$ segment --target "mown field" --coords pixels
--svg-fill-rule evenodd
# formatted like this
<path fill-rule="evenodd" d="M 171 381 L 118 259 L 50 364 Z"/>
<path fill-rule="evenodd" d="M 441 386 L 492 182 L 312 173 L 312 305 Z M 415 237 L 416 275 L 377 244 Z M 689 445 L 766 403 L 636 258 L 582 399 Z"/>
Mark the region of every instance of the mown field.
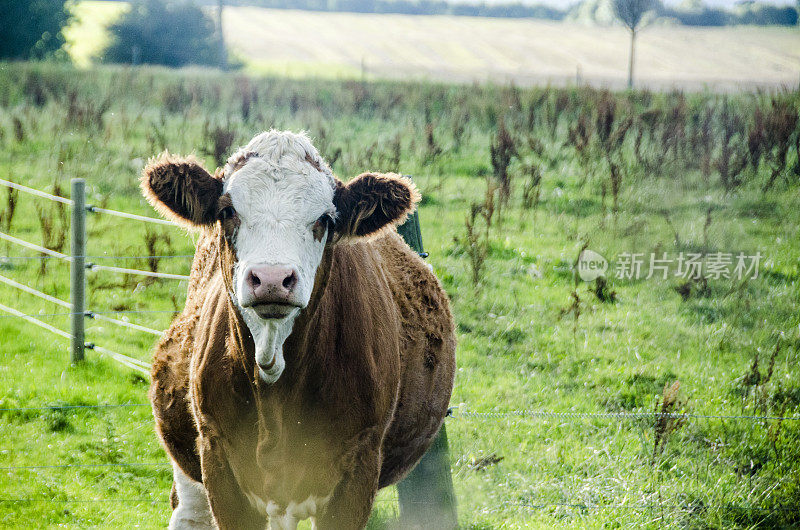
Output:
<path fill-rule="evenodd" d="M 459 342 L 454 415 L 447 423 L 460 522 L 464 528 L 787 527 L 800 524 L 800 421 L 787 418 L 800 416 L 800 253 L 797 138 L 798 92 L 730 96 L 602 92 L 589 89 L 530 89 L 406 83 L 253 78 L 195 70 L 101 68 L 82 70 L 49 65 L 1 64 L 0 69 L 0 177 L 58 194 L 68 194 L 70 177 L 86 178 L 90 204 L 154 216 L 138 193 L 137 177 L 147 158 L 158 152 L 195 153 L 211 168 L 257 132 L 271 127 L 306 130 L 343 180 L 369 169 L 412 174 L 424 195 L 420 213 L 428 259 L 453 300 Z M 67 341 L 16 318 L 0 314 L 0 526 L 22 528 L 47 526 L 164 527 L 170 513 L 167 501 L 171 475 L 155 439 L 148 407 L 36 408 L 146 402 L 147 379 L 89 350 L 86 362 L 70 366 Z M 689 279 L 675 275 L 618 279 L 613 268 L 606 284 L 579 281 L 572 267 L 585 247 L 617 264 L 626 253 L 762 254 L 758 277 Z M 88 220 L 88 253 L 94 262 L 185 274 L 189 258 L 149 259 L 135 256 L 191 254 L 191 234 L 93 214 Z M 96 271 L 89 273 L 89 310 L 119 312 L 117 317 L 162 330 L 182 302 L 186 284 Z M 53 248 L 68 248 L 62 214 L 54 204 L 0 190 L 0 231 Z M 68 267 L 2 241 L 2 274 L 63 299 L 68 297 Z M 147 361 L 154 337 L 90 320 L 86 340 Z M 0 300 L 66 331 L 69 322 L 64 309 L 3 285 Z M 763 416 L 773 419 L 667 418 L 611 416 L 470 416 L 467 412 L 508 412 L 518 410 L 601 414 L 664 411 L 698 415 Z M 394 491 L 382 492 L 371 527 L 388 528 L 396 512 Z"/>
<path fill-rule="evenodd" d="M 623 88 L 627 78 L 629 35 L 620 27 L 600 27 L 526 19 L 499 19 L 470 17 L 386 15 L 275 10 L 250 7 L 226 7 L 223 25 L 229 47 L 251 73 L 298 77 L 428 79 L 453 82 L 484 82 L 532 85 L 574 83 L 579 70 L 581 79 L 596 85 Z M 663 89 L 679 88 L 700 90 L 707 86 L 732 91 L 742 88 L 796 86 L 800 72 L 800 39 L 795 28 L 753 27 L 694 28 L 675 26 L 650 26 L 639 33 L 637 49 L 637 78 L 640 86 Z M 80 65 L 87 65 L 92 55 L 100 53 L 108 38 L 102 29 L 127 8 L 124 2 L 82 1 L 75 6 L 79 21 L 66 33 L 72 44 L 70 53 Z"/>

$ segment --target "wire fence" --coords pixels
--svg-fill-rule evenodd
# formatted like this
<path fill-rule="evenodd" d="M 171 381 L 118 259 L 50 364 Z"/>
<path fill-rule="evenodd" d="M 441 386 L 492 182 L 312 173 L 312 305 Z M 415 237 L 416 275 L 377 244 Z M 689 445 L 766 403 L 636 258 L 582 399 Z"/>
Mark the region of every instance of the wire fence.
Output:
<path fill-rule="evenodd" d="M 587 515 L 593 512 L 609 510 L 622 510 L 628 512 L 662 512 L 666 510 L 688 513 L 726 510 L 745 513 L 764 514 L 783 512 L 793 513 L 797 507 L 778 504 L 766 506 L 758 504 L 751 499 L 745 504 L 721 503 L 716 504 L 682 500 L 678 497 L 662 501 L 637 502 L 631 501 L 625 502 L 559 501 L 531 498 L 501 501 L 496 504 L 490 504 L 483 507 L 484 512 L 500 511 L 504 508 L 514 508 L 527 511 L 560 510 L 572 511 L 577 515 Z M 65 472 L 87 470 L 96 470 L 103 474 L 104 470 L 123 469 L 145 469 L 160 473 L 169 471 L 172 464 L 166 460 L 156 462 L 86 462 L 62 464 L 12 465 L 0 466 L 0 472 L 9 473 L 20 473 L 52 470 Z M 165 503 L 167 499 L 142 497 L 128 498 L 105 497 L 101 498 L 65 498 L 41 497 L 1 498 L 0 504 L 43 503 L 67 504 L 74 503 Z M 74 405 L 61 405 L 34 407 L 0 408 L 0 412 L 5 411 L 56 410 L 73 410 L 78 411 L 85 409 L 147 407 L 147 403 L 122 403 L 120 404 Z M 389 505 L 396 507 L 397 499 L 390 496 L 377 499 L 375 505 Z M 608 414 L 575 413 L 570 419 L 603 417 L 608 418 Z M 450 420 L 469 419 L 475 417 L 461 417 L 453 415 Z M 684 415 L 695 418 L 708 418 L 708 415 Z M 436 504 L 418 500 L 411 503 L 415 504 Z M 497 415 L 491 418 L 498 419 Z"/>
<path fill-rule="evenodd" d="M 0 238 L 7 241 L 41 253 L 46 254 L 46 256 L 36 257 L 25 257 L 17 256 L 3 258 L 6 259 L 58 259 L 71 262 L 75 257 L 23 240 L 2 232 L 0 232 Z M 96 264 L 88 261 L 84 266 L 89 270 L 107 271 L 165 279 L 184 280 L 189 280 L 189 275 L 183 275 L 143 270 Z M 138 259 L 163 258 L 166 256 L 121 256 L 120 259 Z M 101 259 L 109 259 L 114 258 L 111 256 L 97 256 Z M 89 256 L 78 256 L 85 259 L 92 259 L 95 257 Z M 182 257 L 180 256 L 169 256 L 172 257 Z"/>
<path fill-rule="evenodd" d="M 0 303 L 0 311 L 5 312 L 4 318 L 18 318 L 71 341 L 74 349 L 76 340 L 84 335 L 82 325 L 79 334 L 67 332 L 40 319 L 48 316 L 73 316 L 78 315 L 138 332 L 160 337 L 164 332 L 151 327 L 106 315 L 133 314 L 177 313 L 172 311 L 107 311 L 83 310 L 83 301 L 77 307 L 75 300 L 67 301 L 48 294 L 4 275 L 0 275 L 0 282 L 12 288 L 72 311 L 59 313 L 44 313 L 37 315 L 27 314 L 15 308 Z M 39 245 L 0 231 L 0 239 L 10 243 L 41 254 L 40 256 L 7 256 L 2 259 L 6 262 L 13 260 L 54 259 L 73 264 L 73 268 L 83 266 L 88 271 L 106 272 L 127 275 L 134 275 L 158 279 L 184 281 L 189 279 L 188 275 L 161 272 L 153 270 L 145 270 L 108 264 L 99 264 L 89 260 L 118 260 L 177 258 L 190 258 L 192 255 L 176 255 L 162 256 L 156 255 L 140 256 L 136 255 L 118 256 L 99 255 L 95 256 L 86 255 L 82 252 L 71 255 Z M 78 343 L 81 349 L 93 350 L 127 367 L 149 376 L 150 364 L 97 344 L 80 339 Z M 86 205 L 79 213 L 83 215 L 83 211 L 141 222 L 169 226 L 177 226 L 169 221 L 90 205 Z M 1 178 L 0 185 L 40 198 L 68 205 L 76 209 L 76 204 L 73 200 L 39 190 Z M 84 204 L 82 199 L 77 205 Z"/>
<path fill-rule="evenodd" d="M 563 412 L 528 410 L 494 411 L 478 412 L 453 408 L 448 411 L 450 416 L 472 419 L 523 418 L 558 419 L 606 419 L 610 418 L 625 419 L 655 419 L 659 418 L 678 419 L 708 419 L 731 420 L 771 421 L 800 421 L 800 416 L 766 416 L 744 415 L 723 415 L 665 412 L 625 412 L 627 411 L 602 413 L 580 412 Z"/>
<path fill-rule="evenodd" d="M 98 260 L 101 259 L 110 259 L 121 260 L 125 259 L 134 260 L 142 260 L 155 258 L 158 259 L 185 259 L 195 257 L 191 254 L 177 254 L 175 255 L 144 255 L 126 256 L 104 255 L 90 255 L 82 256 L 86 259 Z M 0 257 L 0 260 L 35 260 L 62 259 L 57 256 L 4 256 Z"/>
<path fill-rule="evenodd" d="M 756 514 L 765 514 L 796 511 L 796 507 L 776 504 L 766 506 L 758 504 L 753 498 L 744 504 L 724 503 L 703 503 L 696 501 L 681 500 L 680 495 L 675 498 L 637 502 L 631 500 L 619 502 L 609 502 L 565 500 L 561 501 L 544 498 L 534 498 L 523 495 L 523 499 L 503 500 L 496 503 L 484 504 L 482 510 L 486 512 L 500 511 L 505 508 L 514 508 L 527 511 L 560 510 L 574 511 L 578 515 L 587 515 L 595 511 L 614 510 L 650 512 L 661 512 L 665 510 L 692 513 L 700 511 L 723 511 L 750 512 Z M 64 472 L 88 470 L 95 470 L 102 474 L 96 476 L 105 477 L 105 470 L 126 469 L 152 470 L 157 473 L 169 472 L 172 464 L 167 461 L 144 462 L 84 462 L 64 464 L 10 465 L 0 466 L 0 472 L 16 474 L 44 471 Z M 105 497 L 101 498 L 82 498 L 34 497 L 0 498 L 0 503 L 92 503 L 97 502 L 120 503 L 159 503 L 166 500 L 159 498 L 155 499 L 146 497 L 126 498 Z M 0 412 L 9 410 L 14 411 L 47 410 L 80 410 L 84 409 L 146 407 L 150 405 L 143 403 L 123 403 L 119 404 L 77 405 L 61 405 L 34 407 L 0 408 Z M 375 504 L 397 506 L 397 499 L 391 496 L 377 499 Z M 579 414 L 571 418 L 589 418 L 598 416 L 591 414 Z M 413 504 L 434 504 L 436 503 L 417 500 Z M 451 421 L 458 420 L 459 416 L 452 416 Z M 707 418 L 702 415 L 690 415 L 694 417 Z"/>
<path fill-rule="evenodd" d="M 799 421 L 800 417 L 757 416 L 646 412 L 610 412 L 600 413 L 568 411 L 564 412 L 531 410 L 489 411 L 472 411 L 465 407 L 453 407 L 447 412 L 450 417 L 468 419 L 526 418 L 555 419 L 654 419 L 661 417 L 676 419 L 708 419 L 764 421 Z M 175 314 L 179 311 L 159 310 L 127 310 L 109 311 L 87 310 L 81 312 L 85 317 L 158 337 L 163 336 L 163 331 L 106 315 L 139 314 Z M 30 315 L 1 303 L 0 310 L 9 313 L 0 318 L 19 318 L 64 338 L 73 339 L 71 334 L 40 320 L 45 317 L 71 316 L 77 314 L 73 311 Z M 35 244 L 0 231 L 0 239 L 40 253 L 42 256 L 6 256 L 4 260 L 55 259 L 70 262 L 76 257 Z M 189 275 L 158 272 L 85 262 L 86 270 L 101 271 L 174 280 L 189 280 Z M 149 373 L 150 364 L 90 342 L 86 342 L 85 347 L 107 356 L 125 366 L 143 373 Z M 170 221 L 89 205 L 85 205 L 85 211 L 131 220 L 169 226 L 177 226 Z M 64 308 L 71 309 L 72 304 L 0 274 L 0 282 L 31 295 Z M 72 200 L 0 178 L 0 184 L 34 196 L 72 206 Z M 178 255 L 130 255 L 116 256 L 100 255 L 94 256 L 88 255 L 79 257 L 92 260 L 108 259 L 129 260 L 133 259 L 192 258 L 191 254 Z M 119 406 L 148 406 L 145 404 L 127 404 Z M 105 407 L 113 407 L 117 405 L 101 405 Z"/>
<path fill-rule="evenodd" d="M 111 310 L 107 311 L 90 311 L 91 315 L 120 314 L 130 314 L 145 315 L 160 314 L 164 315 L 169 314 L 174 315 L 180 312 L 176 310 Z M 56 312 L 54 313 L 23 314 L 26 316 L 34 318 L 51 317 L 62 317 L 71 316 L 77 313 L 72 312 Z M 12 315 L 0 315 L 0 318 L 20 318 L 16 315 Z M 82 314 L 87 315 L 86 311 Z"/>

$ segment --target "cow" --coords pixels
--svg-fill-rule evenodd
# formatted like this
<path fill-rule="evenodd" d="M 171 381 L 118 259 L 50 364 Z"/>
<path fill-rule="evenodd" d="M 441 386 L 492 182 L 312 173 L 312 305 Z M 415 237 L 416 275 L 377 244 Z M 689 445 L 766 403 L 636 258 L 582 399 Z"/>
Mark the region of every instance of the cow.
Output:
<path fill-rule="evenodd" d="M 171 528 L 288 529 L 307 517 L 319 529 L 354 529 L 366 526 L 377 491 L 402 479 L 423 456 L 444 421 L 454 381 L 455 335 L 449 300 L 430 268 L 405 244 L 395 229 L 415 208 L 421 196 L 410 179 L 396 174 L 364 173 L 343 184 L 333 173 L 305 134 L 271 130 L 256 136 L 212 176 L 196 158 L 163 154 L 149 161 L 140 180 L 143 194 L 160 214 L 198 234 L 185 306 L 155 347 L 150 392 L 156 431 L 173 465 Z"/>

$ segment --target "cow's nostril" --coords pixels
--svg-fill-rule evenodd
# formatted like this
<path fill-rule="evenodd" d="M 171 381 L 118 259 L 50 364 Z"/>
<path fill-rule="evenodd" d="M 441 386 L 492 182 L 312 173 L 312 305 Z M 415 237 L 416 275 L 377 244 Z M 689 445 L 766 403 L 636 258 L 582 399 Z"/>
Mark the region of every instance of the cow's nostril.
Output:
<path fill-rule="evenodd" d="M 297 278 L 293 270 L 292 273 L 283 280 L 282 284 L 285 289 L 290 290 L 294 287 L 297 282 Z"/>
<path fill-rule="evenodd" d="M 254 288 L 261 286 L 261 282 L 257 275 L 253 272 L 251 272 L 250 277 L 251 283 Z"/>

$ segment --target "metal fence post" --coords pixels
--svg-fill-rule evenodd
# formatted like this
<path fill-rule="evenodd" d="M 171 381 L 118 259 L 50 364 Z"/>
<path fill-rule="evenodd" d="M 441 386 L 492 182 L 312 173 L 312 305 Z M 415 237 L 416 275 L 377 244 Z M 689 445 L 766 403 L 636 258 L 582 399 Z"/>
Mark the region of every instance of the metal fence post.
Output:
<path fill-rule="evenodd" d="M 401 520 L 404 528 L 446 530 L 457 529 L 457 508 L 450 468 L 449 449 L 445 423 L 441 428 L 434 442 L 417 465 L 406 478 L 397 485 Z"/>
<path fill-rule="evenodd" d="M 84 334 L 85 290 L 85 218 L 86 214 L 85 203 L 85 179 L 76 178 L 71 180 L 71 198 L 73 202 L 71 221 L 71 288 L 70 292 L 72 309 L 71 322 L 72 341 L 71 358 L 72 363 L 84 360 L 85 332 Z"/>
<path fill-rule="evenodd" d="M 450 530 L 457 527 L 457 508 L 451 474 L 448 443 L 445 423 L 441 428 L 430 448 L 417 465 L 397 486 L 401 520 L 404 527 L 425 529 Z M 422 256 L 426 256 L 423 247 L 418 213 L 415 211 L 404 224 L 398 227 L 398 232 L 410 247 Z"/>

